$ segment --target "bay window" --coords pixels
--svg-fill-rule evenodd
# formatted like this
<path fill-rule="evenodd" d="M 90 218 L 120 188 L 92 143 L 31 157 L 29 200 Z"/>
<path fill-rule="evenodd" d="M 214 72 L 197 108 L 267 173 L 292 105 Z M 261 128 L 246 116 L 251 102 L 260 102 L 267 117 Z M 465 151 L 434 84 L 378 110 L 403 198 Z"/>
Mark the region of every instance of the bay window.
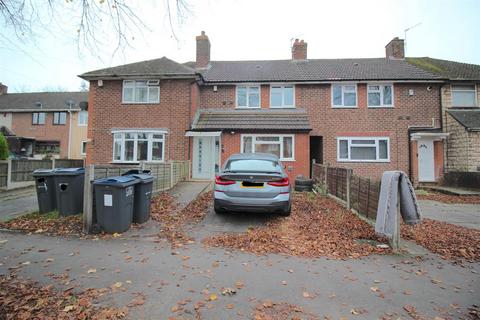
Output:
<path fill-rule="evenodd" d="M 123 80 L 122 103 L 158 103 L 160 100 L 160 91 L 159 80 Z"/>
<path fill-rule="evenodd" d="M 387 85 L 377 84 L 370 84 L 367 86 L 368 100 L 368 107 L 393 107 L 393 87 L 391 84 Z"/>
<path fill-rule="evenodd" d="M 294 85 L 270 85 L 270 108 L 291 108 L 295 107 L 294 98 Z"/>
<path fill-rule="evenodd" d="M 236 87 L 236 106 L 239 108 L 260 108 L 260 86 L 249 86 L 241 85 Z"/>
<path fill-rule="evenodd" d="M 113 149 L 113 162 L 128 162 L 151 161 L 164 162 L 164 155 L 165 133 L 156 131 L 154 132 L 143 131 L 139 132 L 127 131 L 113 131 L 114 138 Z"/>
<path fill-rule="evenodd" d="M 477 103 L 476 90 L 475 85 L 451 85 L 452 103 L 452 107 L 476 107 Z"/>
<path fill-rule="evenodd" d="M 335 108 L 348 108 L 357 107 L 357 88 L 356 84 L 349 84 L 341 85 L 333 84 L 332 87 L 332 106 Z"/>
<path fill-rule="evenodd" d="M 294 135 L 242 135 L 241 153 L 268 153 L 273 154 L 277 156 L 282 160 L 294 160 Z"/>
<path fill-rule="evenodd" d="M 389 149 L 389 137 L 339 137 L 337 140 L 337 160 L 342 162 L 346 161 L 363 162 L 389 162 L 390 158 Z"/>

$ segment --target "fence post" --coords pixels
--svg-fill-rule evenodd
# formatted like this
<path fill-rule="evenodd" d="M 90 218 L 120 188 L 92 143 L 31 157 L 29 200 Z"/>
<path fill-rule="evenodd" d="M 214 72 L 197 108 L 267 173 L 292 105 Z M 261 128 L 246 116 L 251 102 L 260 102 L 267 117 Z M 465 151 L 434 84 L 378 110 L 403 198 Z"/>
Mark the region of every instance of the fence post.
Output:
<path fill-rule="evenodd" d="M 50 160 L 52 163 L 52 169 L 55 169 L 56 166 L 55 159 L 53 156 Z"/>
<path fill-rule="evenodd" d="M 316 162 L 315 163 L 315 159 L 312 159 L 311 166 L 310 178 L 314 179 L 313 178 L 314 172 L 314 166 Z"/>
<path fill-rule="evenodd" d="M 170 163 L 170 188 L 174 188 L 172 187 L 176 184 L 174 184 L 174 164 L 171 160 Z"/>
<path fill-rule="evenodd" d="M 346 182 L 346 206 L 349 211 L 351 208 L 351 186 L 352 171 L 351 169 L 347 169 Z"/>
<path fill-rule="evenodd" d="M 326 163 L 324 169 L 324 179 L 325 189 L 325 193 L 327 196 L 329 192 L 328 187 L 328 163 Z"/>
<path fill-rule="evenodd" d="M 142 161 L 140 163 L 140 170 L 143 172 L 145 169 L 145 163 L 146 162 Z"/>
<path fill-rule="evenodd" d="M 7 177 L 6 186 L 7 190 L 10 189 L 12 181 L 12 160 L 13 159 L 9 158 L 7 160 Z"/>
<path fill-rule="evenodd" d="M 91 182 L 94 180 L 94 165 L 90 165 L 85 168 L 84 195 L 83 218 L 83 228 L 85 233 L 90 233 L 92 227 L 93 219 L 93 186 Z"/>

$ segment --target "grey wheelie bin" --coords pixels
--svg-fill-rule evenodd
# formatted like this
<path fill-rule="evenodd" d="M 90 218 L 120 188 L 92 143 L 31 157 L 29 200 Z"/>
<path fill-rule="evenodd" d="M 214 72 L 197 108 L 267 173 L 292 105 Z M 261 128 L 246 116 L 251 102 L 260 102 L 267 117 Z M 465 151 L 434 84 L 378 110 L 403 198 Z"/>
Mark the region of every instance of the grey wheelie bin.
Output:
<path fill-rule="evenodd" d="M 151 175 L 143 173 L 137 174 L 131 174 L 128 176 L 136 178 L 138 182 L 135 186 L 134 197 L 133 218 L 133 222 L 140 224 L 148 221 L 150 214 L 151 200 L 153 183 L 154 177 Z"/>
<path fill-rule="evenodd" d="M 134 185 L 139 182 L 136 178 L 129 176 L 116 176 L 93 181 L 95 196 L 95 201 L 97 221 L 101 229 L 107 233 L 121 233 L 127 231 L 132 223 L 134 199 Z"/>
<path fill-rule="evenodd" d="M 56 200 L 55 186 L 54 175 L 54 169 L 38 169 L 33 172 L 33 176 L 35 180 L 35 184 L 36 190 L 39 209 L 39 213 L 47 213 L 53 211 L 57 209 Z"/>
<path fill-rule="evenodd" d="M 55 176 L 54 174 L 57 207 L 58 211 L 61 216 L 67 216 L 83 213 L 84 178 L 85 168 L 59 168 L 55 170 Z"/>

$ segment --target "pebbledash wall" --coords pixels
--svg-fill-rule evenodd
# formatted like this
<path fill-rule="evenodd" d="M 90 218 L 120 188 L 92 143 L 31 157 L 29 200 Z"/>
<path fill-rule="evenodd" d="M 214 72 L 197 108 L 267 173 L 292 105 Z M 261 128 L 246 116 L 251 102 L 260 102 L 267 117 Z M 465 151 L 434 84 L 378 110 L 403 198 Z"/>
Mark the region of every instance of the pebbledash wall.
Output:
<path fill-rule="evenodd" d="M 190 160 L 189 148 L 189 140 L 184 133 L 190 128 L 191 110 L 191 93 L 193 84 L 192 80 L 169 80 L 165 79 L 160 81 L 160 102 L 156 104 L 128 104 L 122 103 L 122 80 L 103 81 L 103 86 L 99 88 L 96 81 L 90 81 L 89 104 L 89 120 L 88 129 L 87 164 L 105 164 L 113 161 L 113 137 L 111 130 L 115 128 L 146 128 L 167 129 L 164 160 Z"/>
<path fill-rule="evenodd" d="M 295 84 L 295 104 L 297 108 L 303 108 L 307 110 L 312 128 L 310 135 L 323 137 L 323 154 L 324 162 L 334 166 L 352 168 L 357 175 L 379 179 L 385 170 L 400 170 L 409 173 L 409 127 L 440 127 L 440 110 L 439 85 L 433 85 L 429 83 L 394 83 L 394 108 L 367 108 L 367 82 L 357 83 L 357 108 L 332 108 L 330 84 Z M 365 136 L 390 137 L 390 161 L 382 163 L 348 162 L 337 161 L 337 137 L 344 136 Z M 217 92 L 213 91 L 213 87 L 207 85 L 200 88 L 200 106 L 204 108 L 235 108 L 235 85 L 217 85 Z M 309 176 L 309 150 L 304 154 L 309 145 L 308 135 L 296 134 L 295 141 L 296 148 L 303 147 L 295 156 L 294 171 Z M 235 152 L 240 150 L 240 137 L 224 138 L 231 144 L 223 146 L 225 150 Z M 261 85 L 261 108 L 269 108 L 269 85 Z M 443 170 L 443 163 L 440 158 L 436 162 L 436 172 L 440 175 Z M 416 162 L 417 152 L 412 153 L 412 163 Z M 409 94 L 413 89 L 413 95 Z"/>

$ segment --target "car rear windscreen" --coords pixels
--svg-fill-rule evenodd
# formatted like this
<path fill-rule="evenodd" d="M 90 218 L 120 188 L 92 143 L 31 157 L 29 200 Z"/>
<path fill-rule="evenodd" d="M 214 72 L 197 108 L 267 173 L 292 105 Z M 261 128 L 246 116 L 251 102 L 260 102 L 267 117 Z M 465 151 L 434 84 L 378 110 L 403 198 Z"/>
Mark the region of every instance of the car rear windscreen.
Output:
<path fill-rule="evenodd" d="M 267 160 L 251 159 L 239 159 L 237 160 L 230 160 L 225 167 L 225 171 L 251 172 L 276 172 L 281 173 L 281 168 L 280 164 L 276 161 Z"/>

